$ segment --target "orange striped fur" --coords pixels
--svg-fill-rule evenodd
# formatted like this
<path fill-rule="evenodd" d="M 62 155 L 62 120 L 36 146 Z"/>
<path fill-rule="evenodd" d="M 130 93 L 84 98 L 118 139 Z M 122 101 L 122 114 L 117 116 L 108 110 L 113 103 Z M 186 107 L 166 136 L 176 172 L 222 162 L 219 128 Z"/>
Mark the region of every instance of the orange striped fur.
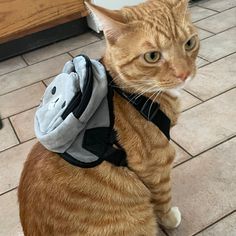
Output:
<path fill-rule="evenodd" d="M 23 170 L 18 191 L 21 223 L 26 236 L 79 236 L 158 236 L 158 222 L 166 227 L 171 228 L 177 227 L 180 222 L 180 214 L 176 208 L 171 208 L 171 181 L 170 172 L 175 155 L 175 151 L 167 139 L 155 125 L 145 119 L 125 100 L 115 93 L 114 100 L 115 126 L 119 141 L 126 151 L 129 168 L 123 167 L 117 167 L 105 162 L 98 166 L 90 169 L 84 169 L 70 165 L 57 155 L 48 151 L 39 143 L 34 146 L 28 157 Z M 107 43 L 107 48 L 103 61 L 106 68 L 112 75 L 116 84 L 125 90 L 146 96 L 160 103 L 162 109 L 171 120 L 171 126 L 175 125 L 179 116 L 180 106 L 179 98 L 172 92 L 176 87 L 183 86 L 186 75 L 194 77 L 196 70 L 195 61 L 198 53 L 199 43 L 196 30 L 192 24 L 187 9 L 187 0 L 150 0 L 137 6 L 124 8 L 119 11 L 112 11 L 88 4 L 89 9 L 97 16 L 103 27 Z M 145 52 L 158 51 L 162 55 L 159 61 L 155 63 L 148 63 L 144 58 Z M 193 35 L 196 39 L 194 49 L 186 51 L 185 45 Z"/>

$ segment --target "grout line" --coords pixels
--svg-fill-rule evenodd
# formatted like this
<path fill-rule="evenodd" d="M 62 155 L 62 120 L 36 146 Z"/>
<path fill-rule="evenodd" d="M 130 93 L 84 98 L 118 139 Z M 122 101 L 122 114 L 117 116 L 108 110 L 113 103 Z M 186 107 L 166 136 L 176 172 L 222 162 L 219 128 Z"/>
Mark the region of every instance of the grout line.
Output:
<path fill-rule="evenodd" d="M 44 80 L 41 81 L 47 89 L 48 86 L 45 82 Z M 51 77 L 50 76 L 50 78 L 51 78 Z"/>
<path fill-rule="evenodd" d="M 67 55 L 72 59 L 74 58 L 69 54 L 69 52 L 64 53 Z"/>
<path fill-rule="evenodd" d="M 89 44 L 82 47 L 77 48 L 69 51 L 68 54 L 71 55 L 72 59 L 73 58 L 75 57 L 71 54 L 74 50 L 75 51 L 79 49 L 81 49 L 85 47 L 90 46 L 93 44 L 103 41 L 103 39 L 99 39 L 99 40 L 93 42 Z"/>
<path fill-rule="evenodd" d="M 203 39 L 200 39 L 200 44 L 201 44 L 201 41 L 205 40 L 206 39 L 210 38 L 216 35 L 216 34 L 211 35 L 203 38 Z M 200 29 L 203 30 L 203 29 L 199 28 Z M 209 31 L 206 31 L 210 33 Z M 199 33 L 198 33 L 198 36 L 199 36 Z M 205 31 L 205 30 L 204 30 Z"/>
<path fill-rule="evenodd" d="M 198 69 L 199 69 L 211 64 L 211 62 L 210 62 L 205 59 L 201 58 L 201 59 L 206 61 L 207 63 L 198 67 Z"/>
<path fill-rule="evenodd" d="M 208 62 L 211 63 L 211 62 L 203 58 L 202 56 L 198 55 L 199 58 Z"/>
<path fill-rule="evenodd" d="M 193 155 L 189 153 L 186 149 L 176 142 L 175 140 L 171 139 L 174 143 L 188 154 L 191 158 L 188 159 L 190 159 L 194 157 Z M 178 164 L 177 163 L 177 165 L 178 165 Z"/>
<path fill-rule="evenodd" d="M 220 11 L 208 8 L 197 4 L 196 6 L 197 6 L 204 9 L 213 11 L 218 13 L 222 13 Z"/>
<path fill-rule="evenodd" d="M 184 89 L 184 91 L 196 98 L 202 102 L 204 102 L 204 100 L 203 100 L 198 97 L 196 96 L 198 95 L 195 95 L 190 92 L 186 89 Z"/>
<path fill-rule="evenodd" d="M 199 26 L 195 25 L 195 27 L 196 27 L 207 32 L 213 34 L 209 36 L 201 40 L 201 41 L 205 39 L 216 35 L 217 34 L 210 31 Z"/>
<path fill-rule="evenodd" d="M 223 33 L 234 28 L 236 28 L 235 24 L 234 26 L 232 26 L 226 29 L 216 33 L 215 35 Z"/>
<path fill-rule="evenodd" d="M 0 77 L 7 75 L 20 70 L 23 69 L 24 69 L 32 65 L 27 65 L 29 66 L 25 66 L 21 68 L 11 71 L 8 72 L 0 75 Z M 36 62 L 35 64 L 37 64 Z M 40 63 L 40 62 L 39 61 L 39 63 Z"/>
<path fill-rule="evenodd" d="M 211 17 L 212 16 L 214 16 L 218 14 L 219 13 L 216 13 L 205 17 L 198 20 L 192 21 L 193 23 L 194 24 L 202 20 L 204 20 Z M 191 14 L 192 16 L 192 13 Z"/>
<path fill-rule="evenodd" d="M 226 11 L 230 10 L 234 8 L 236 8 L 236 6 L 231 6 L 233 7 L 230 7 L 226 9 L 222 10 L 224 11 L 220 11 L 214 10 L 209 8 L 209 10 L 215 11 L 219 13 L 222 13 Z M 199 4 L 201 3 L 195 3 L 198 5 L 195 5 L 202 8 L 206 8 L 204 7 L 203 7 Z M 206 9 L 208 9 L 207 7 Z"/>
<path fill-rule="evenodd" d="M 223 95 L 223 94 L 235 89 L 236 87 L 236 86 L 233 87 L 228 89 L 220 93 L 219 93 L 216 95 L 208 99 L 204 100 L 204 102 L 210 101 L 211 100 L 219 96 Z"/>
<path fill-rule="evenodd" d="M 221 92 L 222 93 L 219 93 L 216 95 L 209 98 L 210 99 L 203 100 L 199 99 L 203 102 L 199 104 L 197 104 L 191 108 L 187 109 L 184 111 L 182 113 L 188 110 L 192 109 L 192 108 L 207 102 L 222 95 L 223 95 L 223 94 L 235 89 L 236 87 L 236 86 L 235 86 L 231 88 Z M 188 91 L 188 94 L 189 92 L 192 96 L 192 93 Z"/>
<path fill-rule="evenodd" d="M 213 64 L 205 59 L 201 58 L 202 59 L 208 62 L 209 63 L 207 63 L 203 65 L 198 67 L 198 69 L 200 69 L 209 65 L 211 64 Z"/>
<path fill-rule="evenodd" d="M 204 103 L 206 102 L 202 101 L 200 103 L 193 105 L 193 106 L 186 109 L 181 112 L 182 113 L 183 113 L 196 107 L 199 105 L 203 104 Z M 191 92 L 190 94 L 192 95 Z"/>
<path fill-rule="evenodd" d="M 10 117 L 7 118 L 13 130 L 14 134 L 15 134 L 17 139 L 19 143 L 21 143 L 20 138 L 19 138 L 17 133 L 11 121 Z"/>
<path fill-rule="evenodd" d="M 13 92 L 15 92 L 22 89 L 29 87 L 38 83 L 41 83 L 43 81 L 41 80 L 35 82 L 34 83 L 28 84 L 19 88 L 11 90 L 11 91 L 1 94 L 0 95 L 0 99 L 2 95 L 3 96 L 4 96 Z M 55 75 L 53 76 L 48 77 L 44 79 L 43 80 L 51 79 L 49 78 L 53 77 L 57 75 Z"/>
<path fill-rule="evenodd" d="M 22 59 L 26 64 L 28 67 L 30 65 L 24 57 L 24 54 L 21 54 L 20 56 Z"/>
<path fill-rule="evenodd" d="M 17 71 L 28 67 L 28 65 L 25 65 L 17 69 L 15 69 L 11 71 L 1 74 L 0 75 L 1 78 L 3 76 L 11 73 Z M 3 61 L 2 62 L 8 61 L 6 60 L 10 60 L 8 59 Z M 11 58 L 10 59 L 15 58 L 13 57 Z M 1 62 L 0 61 L 0 63 L 1 63 Z"/>
<path fill-rule="evenodd" d="M 33 140 L 37 140 L 36 137 L 34 137 L 28 140 L 26 140 L 18 144 L 14 145 L 10 147 L 0 151 L 0 154 L 4 152 L 9 150 L 10 149 L 14 148 L 18 146 L 26 143 Z"/>
<path fill-rule="evenodd" d="M 225 215 L 217 220 L 213 223 L 207 226 L 191 236 L 196 236 L 200 233 L 204 231 L 214 225 L 226 218 L 230 216 L 231 215 L 236 212 L 236 210 L 233 210 L 233 211 Z"/>
<path fill-rule="evenodd" d="M 0 77 L 4 76 L 9 74 L 20 70 L 34 65 L 38 64 L 42 62 L 44 62 L 53 58 L 54 58 L 64 55 L 70 55 L 66 52 L 65 52 L 63 53 L 62 53 L 58 55 L 56 55 L 52 57 L 45 59 L 41 61 L 36 62 L 32 64 L 26 64 L 29 66 L 25 66 L 21 68 L 11 71 L 8 72 L 0 75 Z"/>
<path fill-rule="evenodd" d="M 45 86 L 45 90 L 47 87 L 47 86 L 45 82 L 44 81 L 44 80 L 39 81 Z M 49 79 L 52 78 L 51 76 Z"/>
<path fill-rule="evenodd" d="M 218 35 L 232 29 L 236 27 L 236 26 L 232 26 L 232 27 L 226 29 L 222 31 L 215 33 L 214 33 L 215 34 L 201 40 L 202 41 L 206 40 L 207 39 Z M 206 31 L 206 30 L 201 28 L 197 26 L 195 26 L 201 29 Z M 207 31 L 210 33 L 211 33 L 213 32 Z"/>
<path fill-rule="evenodd" d="M 64 55 L 68 55 L 71 59 L 71 55 L 67 52 L 63 52 L 63 53 L 58 54 L 44 59 L 40 61 L 35 62 L 31 64 L 28 65 L 31 66 L 32 66 L 42 62 L 44 62 L 48 60 L 50 60 L 57 57 Z"/>
<path fill-rule="evenodd" d="M 206 59 L 204 59 L 205 58 L 201 56 L 202 59 L 209 61 L 211 64 L 223 59 L 230 56 L 234 54 L 236 54 L 236 51 L 233 52 L 228 54 L 224 56 L 213 61 L 210 61 Z"/>
<path fill-rule="evenodd" d="M 3 195 L 8 193 L 18 188 L 18 187 L 18 186 L 11 189 L 6 191 L 7 192 L 0 193 L 0 197 L 3 196 Z"/>
<path fill-rule="evenodd" d="M 210 61 L 202 56 L 203 55 L 199 55 L 197 56 L 209 62 L 210 62 L 210 63 L 206 65 L 212 64 L 218 61 L 230 56 L 234 54 L 236 54 L 236 51 L 233 52 L 228 54 L 224 56 L 213 61 Z M 203 67 L 206 66 L 205 64 Z"/>
<path fill-rule="evenodd" d="M 197 106 L 198 105 L 205 103 L 204 102 L 200 100 L 199 103 L 193 105 L 181 111 L 181 114 L 184 113 L 184 112 L 189 110 Z M 187 91 L 186 90 L 186 92 L 187 92 Z"/>
<path fill-rule="evenodd" d="M 37 106 L 34 106 L 25 110 L 14 114 L 9 116 L 8 118 L 10 118 L 14 116 L 18 115 L 31 110 L 38 107 L 40 105 L 35 105 Z"/>
<path fill-rule="evenodd" d="M 236 136 L 236 134 L 234 134 L 234 135 L 230 137 L 225 140 L 220 142 L 209 148 L 201 152 L 196 155 L 192 156 L 192 157 L 187 159 L 180 163 L 175 165 L 174 168 L 175 168 L 187 162 L 199 157 L 200 156 L 205 153 L 213 149 L 218 147 L 219 146 L 231 140 L 232 138 L 233 140 Z M 172 141 L 177 144 L 173 139 Z M 181 148 L 186 151 L 182 146 Z M 179 143 L 178 146 L 180 146 Z"/>
<path fill-rule="evenodd" d="M 232 26 L 228 28 L 223 30 L 216 33 L 214 33 L 210 31 L 200 27 L 196 26 L 197 27 L 202 30 L 206 31 L 213 34 L 214 35 L 212 35 L 201 40 L 199 41 L 204 41 L 206 39 L 210 38 L 214 36 L 218 36 L 216 35 L 223 33 L 236 27 L 235 25 L 233 26 Z"/>
<path fill-rule="evenodd" d="M 74 57 L 70 54 L 69 53 L 69 52 L 85 47 L 97 42 L 99 42 L 101 39 L 98 38 L 97 40 L 90 43 L 77 48 L 72 49 L 68 51 L 57 54 L 44 59 L 40 61 L 35 62 L 31 64 L 28 64 L 31 66 L 41 62 L 43 62 L 53 58 L 56 57 L 66 54 L 73 58 Z M 52 44 L 47 45 L 49 46 Z"/>
<path fill-rule="evenodd" d="M 67 52 L 71 57 L 74 58 L 74 56 L 71 54 L 73 50 L 74 51 L 73 49 L 72 51 Z M 75 50 L 77 50 L 76 48 Z M 79 48 L 78 48 L 79 49 Z"/>
<path fill-rule="evenodd" d="M 191 95 L 197 98 L 201 101 L 202 101 L 201 103 L 191 106 L 193 107 L 188 108 L 181 112 L 182 113 L 183 113 L 191 109 L 203 104 L 204 103 L 213 99 L 221 95 L 223 95 L 223 94 L 228 92 L 236 88 L 236 86 L 233 87 L 222 92 L 206 100 L 202 100 L 194 95 L 190 92 L 186 90 L 183 90 L 189 93 Z"/>
<path fill-rule="evenodd" d="M 192 105 L 192 106 L 187 108 L 183 110 L 182 110 L 181 114 L 182 113 L 191 109 L 197 106 L 198 105 L 205 103 L 203 102 L 199 102 L 198 104 Z"/>

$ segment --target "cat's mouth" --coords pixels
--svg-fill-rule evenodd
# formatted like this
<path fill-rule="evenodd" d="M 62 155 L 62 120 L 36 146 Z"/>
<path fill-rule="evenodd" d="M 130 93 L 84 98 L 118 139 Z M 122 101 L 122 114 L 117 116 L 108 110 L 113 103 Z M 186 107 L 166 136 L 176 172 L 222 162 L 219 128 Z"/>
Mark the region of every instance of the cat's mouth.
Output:
<path fill-rule="evenodd" d="M 163 91 L 165 92 L 172 96 L 176 97 L 180 95 L 181 90 L 185 88 L 185 87 L 193 78 L 193 77 L 191 74 L 186 80 L 182 80 L 178 79 L 179 81 L 179 83 L 172 87 L 168 88 L 167 88 Z"/>

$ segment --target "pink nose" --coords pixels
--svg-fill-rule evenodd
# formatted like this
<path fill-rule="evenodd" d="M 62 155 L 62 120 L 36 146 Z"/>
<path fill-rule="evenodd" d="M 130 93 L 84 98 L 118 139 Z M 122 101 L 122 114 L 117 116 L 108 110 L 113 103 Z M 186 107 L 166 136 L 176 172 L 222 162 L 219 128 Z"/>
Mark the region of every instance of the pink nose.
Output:
<path fill-rule="evenodd" d="M 191 72 L 180 72 L 182 73 L 176 74 L 176 77 L 184 81 L 189 77 L 190 73 Z"/>

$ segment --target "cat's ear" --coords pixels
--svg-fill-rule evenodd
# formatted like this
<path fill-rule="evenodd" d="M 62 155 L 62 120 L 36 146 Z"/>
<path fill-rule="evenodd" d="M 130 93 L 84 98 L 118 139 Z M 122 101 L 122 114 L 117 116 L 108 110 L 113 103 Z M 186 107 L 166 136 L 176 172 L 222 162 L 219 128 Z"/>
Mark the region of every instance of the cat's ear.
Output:
<path fill-rule="evenodd" d="M 92 14 L 93 15 L 95 15 L 95 19 L 96 19 L 100 22 L 98 22 L 101 26 L 107 39 L 112 43 L 113 43 L 118 39 L 120 35 L 126 31 L 127 31 L 127 27 L 119 10 L 109 10 L 93 4 L 86 2 L 85 3 L 86 5 Z"/>
<path fill-rule="evenodd" d="M 184 22 L 186 17 L 188 14 L 188 8 L 189 0 L 174 0 L 173 8 L 172 10 L 174 14 L 176 19 L 179 23 L 183 23 Z"/>
<path fill-rule="evenodd" d="M 179 0 L 175 1 L 174 5 L 174 9 L 177 11 L 182 11 L 183 12 L 184 10 L 185 12 L 188 7 L 189 1 L 190 0 Z"/>

